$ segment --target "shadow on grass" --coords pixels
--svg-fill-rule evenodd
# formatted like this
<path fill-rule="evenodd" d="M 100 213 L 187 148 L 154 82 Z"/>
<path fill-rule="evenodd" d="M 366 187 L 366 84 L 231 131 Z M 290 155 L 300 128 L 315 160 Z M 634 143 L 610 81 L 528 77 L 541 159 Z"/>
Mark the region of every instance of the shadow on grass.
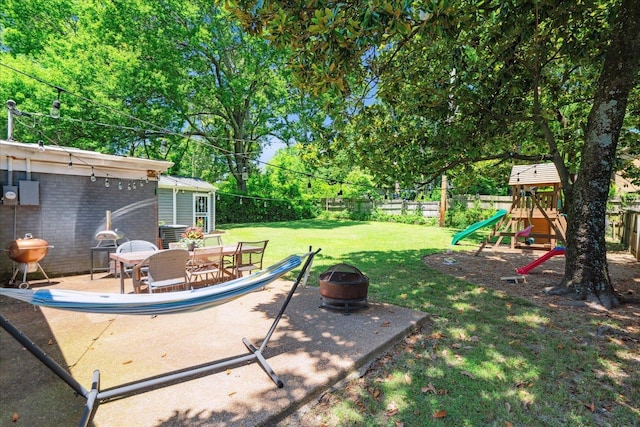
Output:
<path fill-rule="evenodd" d="M 598 328 L 610 320 L 602 318 L 594 323 L 592 317 L 558 307 L 540 308 L 523 299 L 513 297 L 442 274 L 425 266 L 419 258 L 427 253 L 419 251 L 362 252 L 347 253 L 346 258 L 370 277 L 369 298 L 426 312 L 432 316 L 433 329 L 396 348 L 393 355 L 381 361 L 376 369 L 362 382 L 335 393 L 335 401 L 323 422 L 339 420 L 339 425 L 358 423 L 370 425 L 401 423 L 407 425 L 504 425 L 508 423 L 526 425 L 636 425 L 639 408 L 638 378 L 634 377 L 640 363 L 629 357 L 634 351 L 634 344 L 598 336 Z M 441 414 L 442 418 L 435 419 L 433 414 Z"/>

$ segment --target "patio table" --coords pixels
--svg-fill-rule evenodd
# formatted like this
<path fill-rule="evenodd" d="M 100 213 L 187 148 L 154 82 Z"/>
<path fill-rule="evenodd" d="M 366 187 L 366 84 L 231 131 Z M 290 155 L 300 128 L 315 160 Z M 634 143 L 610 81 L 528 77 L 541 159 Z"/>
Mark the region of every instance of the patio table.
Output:
<path fill-rule="evenodd" d="M 159 251 L 134 251 L 132 252 L 110 253 L 110 259 L 120 263 L 120 272 L 124 271 L 125 266 L 134 266 L 140 263 L 150 256 Z M 226 244 L 222 246 L 222 256 L 230 256 L 236 254 L 237 244 Z M 124 293 L 125 283 L 124 278 L 124 274 L 120 274 L 120 290 L 123 295 Z M 243 247 L 243 252 L 245 253 L 257 250 L 260 248 L 248 247 Z M 190 252 L 190 256 L 194 253 Z"/>

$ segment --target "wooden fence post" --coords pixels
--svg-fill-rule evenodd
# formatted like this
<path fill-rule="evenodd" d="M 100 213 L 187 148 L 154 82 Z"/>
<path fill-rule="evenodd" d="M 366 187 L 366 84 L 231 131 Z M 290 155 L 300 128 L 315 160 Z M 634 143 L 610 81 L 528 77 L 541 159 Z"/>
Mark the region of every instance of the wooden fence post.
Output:
<path fill-rule="evenodd" d="M 440 228 L 445 226 L 446 205 L 447 197 L 447 180 L 446 175 L 442 175 L 441 188 L 440 210 L 439 223 Z"/>

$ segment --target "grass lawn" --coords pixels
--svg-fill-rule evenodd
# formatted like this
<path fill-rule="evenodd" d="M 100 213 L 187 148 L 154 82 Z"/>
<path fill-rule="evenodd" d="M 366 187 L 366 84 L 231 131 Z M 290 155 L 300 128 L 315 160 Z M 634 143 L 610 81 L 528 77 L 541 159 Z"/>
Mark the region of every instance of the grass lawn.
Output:
<path fill-rule="evenodd" d="M 406 224 L 308 220 L 295 222 L 223 226 L 225 244 L 240 240 L 270 239 L 264 262 L 268 265 L 293 253 L 303 253 L 310 247 L 323 249 L 316 258 L 309 283 L 317 286 L 318 275 L 334 264 L 343 262 L 357 266 L 370 278 L 369 299 L 406 307 L 429 313 L 432 322 L 382 357 L 363 378 L 350 381 L 323 397 L 314 411 L 314 425 L 341 426 L 361 425 L 374 426 L 640 426 L 640 394 L 639 355 L 622 340 L 606 340 L 593 335 L 595 327 L 590 318 L 576 315 L 569 310 L 539 308 L 522 299 L 514 298 L 449 277 L 427 267 L 421 260 L 422 256 L 448 249 L 454 230 Z"/>

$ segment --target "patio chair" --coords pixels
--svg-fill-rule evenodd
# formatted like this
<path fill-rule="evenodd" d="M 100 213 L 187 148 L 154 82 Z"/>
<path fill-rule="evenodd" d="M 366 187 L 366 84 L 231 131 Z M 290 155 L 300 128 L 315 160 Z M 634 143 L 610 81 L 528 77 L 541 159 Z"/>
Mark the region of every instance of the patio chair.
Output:
<path fill-rule="evenodd" d="M 146 290 L 151 294 L 156 290 L 173 288 L 187 290 L 187 281 L 186 268 L 189 257 L 189 251 L 182 249 L 169 249 L 167 250 L 159 251 L 148 257 L 139 264 L 133 267 L 132 272 L 133 284 L 135 293 L 141 293 Z M 146 267 L 148 269 L 147 276 L 143 275 L 141 270 Z"/>
<path fill-rule="evenodd" d="M 158 247 L 154 244 L 150 242 L 142 240 L 130 240 L 119 245 L 116 250 L 117 253 L 126 252 L 151 251 L 157 251 Z M 129 276 L 131 275 L 131 271 L 133 266 L 125 266 L 125 273 Z M 122 272 L 118 272 L 116 267 L 116 275 Z"/>
<path fill-rule="evenodd" d="M 223 244 L 222 240 L 222 236 L 219 234 L 211 234 L 209 235 L 205 235 L 203 241 L 203 245 L 208 247 L 209 246 L 220 246 Z"/>
<path fill-rule="evenodd" d="M 266 247 L 268 243 L 268 240 L 261 240 L 263 241 L 247 242 L 239 242 L 235 252 L 233 269 L 235 277 L 242 277 L 243 272 L 250 272 L 254 270 L 261 270 L 262 268 L 263 258 Z"/>
<path fill-rule="evenodd" d="M 207 286 L 221 282 L 223 257 L 223 246 L 213 246 L 207 247 L 195 248 L 187 267 L 187 275 L 190 287 L 196 287 Z"/>

